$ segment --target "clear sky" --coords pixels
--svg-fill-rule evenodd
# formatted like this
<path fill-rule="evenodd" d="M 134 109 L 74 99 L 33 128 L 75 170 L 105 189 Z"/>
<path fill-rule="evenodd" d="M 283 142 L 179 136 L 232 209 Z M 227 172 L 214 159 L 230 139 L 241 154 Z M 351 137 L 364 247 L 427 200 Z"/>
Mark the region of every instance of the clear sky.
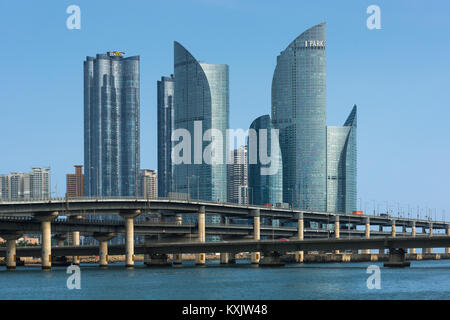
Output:
<path fill-rule="evenodd" d="M 312 26 L 325 21 L 327 25 L 327 125 L 342 125 L 354 104 L 358 105 L 358 204 L 372 212 L 374 204 L 383 212 L 388 204 L 393 211 L 400 205 L 406 213 L 409 204 L 416 216 L 418 207 L 435 209 L 436 215 L 441 220 L 445 209 L 447 220 L 450 220 L 450 142 L 449 138 L 450 2 L 446 0 L 422 1 L 407 0 L 371 1 L 230 0 L 100 1 L 75 0 L 23 1 L 0 1 L 0 106 L 1 110 L 0 173 L 15 171 L 30 171 L 32 166 L 52 166 L 52 190 L 62 196 L 65 191 L 65 174 L 73 171 L 73 164 L 83 164 L 83 61 L 86 57 L 112 50 L 123 50 L 127 56 L 141 55 L 141 168 L 157 169 L 156 80 L 173 73 L 173 40 L 178 41 L 198 59 L 210 63 L 224 63 L 230 66 L 230 127 L 247 129 L 255 117 L 270 113 L 271 83 L 277 55 L 297 36 Z M 66 29 L 67 7 L 73 3 L 81 8 L 81 30 Z M 374 3 L 381 8 L 381 30 L 368 30 L 366 8 Z"/>

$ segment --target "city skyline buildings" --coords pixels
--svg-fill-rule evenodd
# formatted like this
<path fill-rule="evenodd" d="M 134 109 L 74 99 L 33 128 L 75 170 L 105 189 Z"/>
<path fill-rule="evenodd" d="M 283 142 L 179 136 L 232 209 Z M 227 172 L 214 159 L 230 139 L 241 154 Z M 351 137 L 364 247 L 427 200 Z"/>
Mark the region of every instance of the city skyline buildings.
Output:
<path fill-rule="evenodd" d="M 229 127 L 229 77 L 228 64 L 209 64 L 197 61 L 189 51 L 185 49 L 182 45 L 175 41 L 174 46 L 174 127 L 177 132 L 186 132 L 190 134 L 189 141 L 184 141 L 182 136 L 172 135 L 172 142 L 177 143 L 180 139 L 184 142 L 189 144 L 188 150 L 181 150 L 181 154 L 187 151 L 190 153 L 181 155 L 188 158 L 189 163 L 176 163 L 172 161 L 173 178 L 172 191 L 179 194 L 187 194 L 192 199 L 223 202 L 227 202 L 227 168 L 226 164 L 227 150 L 227 144 L 223 142 L 217 149 L 211 150 L 219 160 L 208 164 L 203 162 L 203 151 L 209 144 L 207 140 L 211 141 L 216 139 L 217 135 L 221 135 L 221 138 L 226 137 L 226 131 Z M 172 159 L 180 154 L 174 145 Z M 196 141 L 196 137 L 202 140 Z"/>
<path fill-rule="evenodd" d="M 51 196 L 51 183 L 50 168 L 37 167 L 33 167 L 31 172 L 14 172 L 7 174 L 0 175 L 0 200 L 36 200 L 49 199 Z"/>
<path fill-rule="evenodd" d="M 139 56 L 124 57 L 122 52 L 115 51 L 104 54 L 97 54 L 95 58 L 88 56 L 84 62 L 84 157 L 85 179 L 85 195 L 90 196 L 136 196 L 138 192 L 138 179 L 140 164 L 140 60 Z"/>

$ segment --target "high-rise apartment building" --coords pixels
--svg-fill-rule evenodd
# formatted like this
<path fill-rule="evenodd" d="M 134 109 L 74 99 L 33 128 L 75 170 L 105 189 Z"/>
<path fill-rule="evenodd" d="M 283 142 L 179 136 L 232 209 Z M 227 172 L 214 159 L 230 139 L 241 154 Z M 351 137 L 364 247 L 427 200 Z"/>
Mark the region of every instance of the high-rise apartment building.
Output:
<path fill-rule="evenodd" d="M 278 56 L 272 84 L 272 118 L 274 127 L 280 130 L 280 141 L 283 163 L 283 200 L 297 208 L 321 211 L 345 210 L 347 212 L 356 207 L 356 125 L 346 125 L 342 128 L 326 127 L 326 26 L 324 22 L 305 31 L 298 37 Z M 337 168 L 337 158 L 344 161 L 345 157 L 341 157 L 336 153 L 338 149 L 353 152 L 348 158 L 345 171 Z M 337 177 L 336 171 L 340 171 L 340 179 L 349 183 L 346 188 L 338 187 L 332 177 Z M 339 199 L 346 199 L 344 208 L 342 203 Z M 334 162 L 327 164 L 327 160 Z"/>
<path fill-rule="evenodd" d="M 174 126 L 174 78 L 172 74 L 170 77 L 162 77 L 160 81 L 157 81 L 157 113 L 158 135 L 158 197 L 167 197 L 171 191 L 172 177 L 171 151 L 172 147 L 171 137 Z"/>
<path fill-rule="evenodd" d="M 139 182 L 139 196 L 148 199 L 156 199 L 158 196 L 158 175 L 156 171 L 157 170 L 152 170 L 144 169 L 140 171 Z"/>
<path fill-rule="evenodd" d="M 75 173 L 73 174 L 67 174 L 66 177 L 66 197 L 68 198 L 83 197 L 84 195 L 84 175 L 82 171 L 82 165 L 75 165 Z"/>
<path fill-rule="evenodd" d="M 104 54 L 98 54 L 94 57 L 87 57 L 84 63 L 84 145 L 85 195 L 90 196 L 133 196 L 137 195 L 140 160 L 140 144 L 139 140 L 140 132 L 140 62 L 139 55 L 125 58 L 122 52 L 115 51 Z"/>
<path fill-rule="evenodd" d="M 50 176 L 50 169 L 48 168 L 33 167 L 31 172 L 26 173 L 16 172 L 0 176 L 1 192 L 0 199 L 5 200 L 35 200 L 48 199 L 51 197 Z"/>
<path fill-rule="evenodd" d="M 248 173 L 247 146 L 241 146 L 237 149 L 231 150 L 230 155 L 231 159 L 233 159 L 233 163 L 228 164 L 227 168 L 228 172 L 228 193 L 228 202 L 233 203 L 244 204 L 248 204 Z"/>
<path fill-rule="evenodd" d="M 174 126 L 177 131 L 189 135 L 188 147 L 185 154 L 175 154 L 171 157 L 181 157 L 187 160 L 180 163 L 172 163 L 173 181 L 172 192 L 189 194 L 190 198 L 203 200 L 223 202 L 227 202 L 227 167 L 226 162 L 227 150 L 226 133 L 229 123 L 229 75 L 228 66 L 223 64 L 207 64 L 198 61 L 182 46 L 175 41 L 174 46 Z M 172 142 L 174 151 L 183 138 Z M 211 150 L 212 140 L 218 142 L 221 138 L 222 144 L 215 143 L 216 148 Z M 205 155 L 212 158 L 210 163 L 206 163 Z"/>
<path fill-rule="evenodd" d="M 248 163 L 248 173 L 249 203 L 259 205 L 276 205 L 283 202 L 283 173 L 282 158 L 280 150 L 279 141 L 271 141 L 275 136 L 272 135 L 273 126 L 269 115 L 264 115 L 254 120 L 250 126 L 250 130 L 254 130 L 254 138 L 249 132 L 248 147 L 249 152 Z M 271 163 L 266 163 L 261 157 L 261 153 L 266 153 L 267 156 L 271 158 Z M 262 145 L 266 145 L 265 150 L 260 150 Z M 269 172 L 269 167 L 273 168 Z M 268 172 L 264 172 L 265 168 Z"/>

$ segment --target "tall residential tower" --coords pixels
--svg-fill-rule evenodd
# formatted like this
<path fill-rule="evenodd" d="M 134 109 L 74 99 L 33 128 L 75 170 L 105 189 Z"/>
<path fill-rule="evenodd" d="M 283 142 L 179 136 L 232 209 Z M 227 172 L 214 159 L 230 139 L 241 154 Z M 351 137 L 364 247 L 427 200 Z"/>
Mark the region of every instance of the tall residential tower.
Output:
<path fill-rule="evenodd" d="M 94 57 L 87 57 L 84 63 L 84 141 L 85 195 L 90 196 L 136 196 L 138 189 L 138 179 L 140 163 L 140 146 L 139 142 L 140 128 L 139 124 L 140 102 L 140 84 L 139 55 L 125 58 L 122 52 L 115 51 L 104 54 L 98 54 Z"/>

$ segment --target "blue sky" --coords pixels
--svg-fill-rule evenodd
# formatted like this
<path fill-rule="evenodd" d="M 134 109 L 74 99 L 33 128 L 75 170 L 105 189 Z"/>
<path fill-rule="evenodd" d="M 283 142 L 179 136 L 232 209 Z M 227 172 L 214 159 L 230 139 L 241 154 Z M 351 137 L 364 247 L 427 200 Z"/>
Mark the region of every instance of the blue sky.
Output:
<path fill-rule="evenodd" d="M 384 211 L 387 204 L 396 211 L 399 205 L 407 211 L 408 204 L 417 215 L 417 207 L 435 209 L 438 218 L 442 220 L 443 210 L 450 221 L 449 181 L 450 137 L 448 126 L 449 112 L 450 38 L 450 2 L 445 0 L 425 1 L 402 0 L 390 1 L 266 1 L 262 0 L 98 1 L 71 0 L 27 1 L 0 1 L 0 106 L 1 110 L 0 173 L 30 170 L 32 166 L 51 166 L 53 192 L 56 184 L 59 196 L 65 193 L 65 174 L 73 171 L 73 164 L 83 164 L 83 61 L 85 57 L 112 50 L 125 51 L 127 55 L 141 55 L 141 168 L 157 168 L 156 80 L 173 72 L 173 40 L 179 41 L 199 60 L 211 63 L 227 63 L 230 67 L 230 124 L 232 128 L 247 128 L 256 117 L 270 112 L 270 88 L 277 55 L 304 30 L 323 21 L 327 22 L 327 125 L 342 125 L 354 104 L 358 104 L 358 205 L 373 211 L 374 202 Z M 67 30 L 66 25 L 66 8 L 73 3 L 81 8 L 81 30 Z M 381 7 L 381 30 L 370 30 L 366 28 L 367 8 L 371 3 Z"/>

